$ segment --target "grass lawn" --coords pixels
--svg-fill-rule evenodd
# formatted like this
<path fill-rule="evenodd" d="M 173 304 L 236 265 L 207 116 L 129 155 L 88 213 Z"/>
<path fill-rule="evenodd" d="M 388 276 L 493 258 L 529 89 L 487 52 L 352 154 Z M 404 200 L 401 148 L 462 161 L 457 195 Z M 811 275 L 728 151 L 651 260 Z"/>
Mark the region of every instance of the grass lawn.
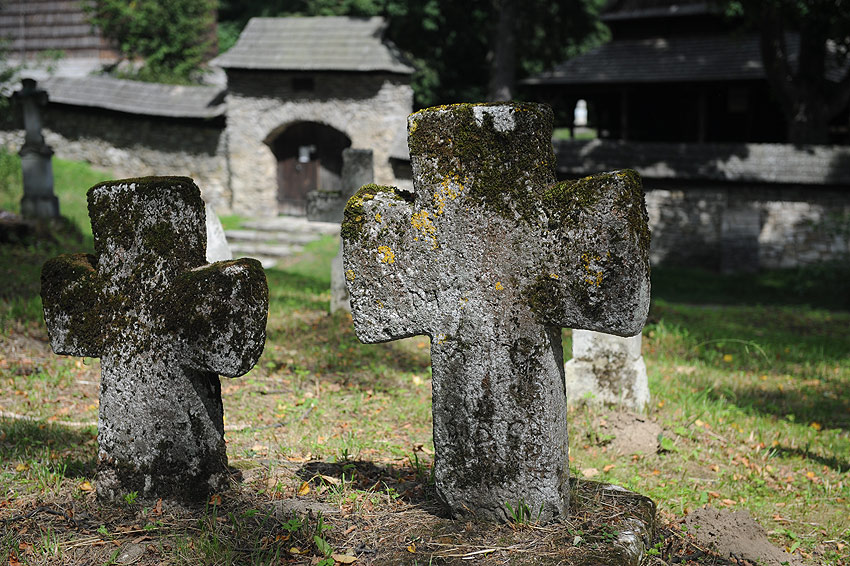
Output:
<path fill-rule="evenodd" d="M 127 558 L 136 564 L 349 564 L 460 564 L 554 564 L 570 544 L 592 544 L 613 534 L 582 515 L 580 496 L 575 501 L 576 514 L 563 524 L 490 526 L 449 521 L 439 510 L 430 476 L 434 448 L 431 437 L 429 340 L 423 336 L 379 345 L 361 345 L 355 337 L 348 314 L 329 315 L 329 264 L 338 247 L 333 237 L 315 242 L 290 263 L 267 271 L 271 297 L 267 344 L 259 364 L 244 377 L 223 381 L 228 456 L 239 477 L 231 489 L 198 508 L 130 496 L 112 505 L 99 504 L 93 495 L 100 361 L 52 354 L 40 312 L 38 273 L 42 262 L 56 253 L 91 249 L 90 228 L 82 210 L 85 188 L 106 177 L 81 165 L 55 161 L 60 204 L 82 234 L 60 227 L 53 241 L 42 239 L 0 247 L 0 564 L 114 564 Z M 686 513 L 704 505 L 749 511 L 767 531 L 771 540 L 811 564 L 850 565 L 850 310 L 847 280 L 839 268 L 824 267 L 812 282 L 805 271 L 773 272 L 751 277 L 724 277 L 693 270 L 654 270 L 652 309 L 642 342 L 653 400 L 644 418 L 661 426 L 660 449 L 641 454 L 615 454 L 604 424 L 616 413 L 587 406 L 569 409 L 571 474 L 619 484 L 652 498 L 658 505 L 661 528 L 653 549 L 668 561 L 676 558 L 674 548 L 695 544 L 679 522 Z M 13 158 L 0 153 L 0 207 L 15 210 L 20 196 Z M 729 564 L 707 552 L 691 564 Z M 565 353 L 570 354 L 570 331 L 564 330 Z"/>

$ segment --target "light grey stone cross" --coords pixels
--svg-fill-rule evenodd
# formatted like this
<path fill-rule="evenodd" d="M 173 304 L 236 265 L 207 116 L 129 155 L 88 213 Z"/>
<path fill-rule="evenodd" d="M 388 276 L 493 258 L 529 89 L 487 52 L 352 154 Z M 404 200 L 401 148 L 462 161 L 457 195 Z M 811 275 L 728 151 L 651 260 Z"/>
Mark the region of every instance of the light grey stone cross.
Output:
<path fill-rule="evenodd" d="M 458 105 L 424 110 L 409 116 L 408 127 L 414 177 L 414 195 L 375 185 L 364 186 L 348 203 L 341 232 L 344 240 L 344 263 L 356 333 L 363 342 L 379 342 L 425 334 L 431 338 L 436 491 L 455 517 L 469 515 L 488 520 L 509 520 L 512 510 L 527 509 L 533 519 L 545 520 L 568 513 L 568 452 L 561 327 L 576 327 L 624 335 L 638 334 L 645 321 L 649 303 L 649 234 L 643 194 L 638 176 L 632 171 L 613 172 L 571 182 L 554 183 L 554 158 L 551 145 L 551 109 L 540 104 Z"/>
<path fill-rule="evenodd" d="M 97 494 L 108 500 L 134 491 L 145 497 L 159 496 L 180 499 L 199 499 L 228 485 L 220 380 L 218 374 L 232 377 L 244 374 L 255 364 L 263 349 L 268 305 L 268 290 L 264 272 L 256 260 L 244 259 L 206 264 L 204 205 L 194 181 L 184 177 L 154 177 L 105 182 L 89 189 L 88 198 L 96 255 L 62 255 L 45 263 L 42 273 L 42 300 L 52 348 L 57 353 L 101 358 L 101 385 L 99 415 Z"/>

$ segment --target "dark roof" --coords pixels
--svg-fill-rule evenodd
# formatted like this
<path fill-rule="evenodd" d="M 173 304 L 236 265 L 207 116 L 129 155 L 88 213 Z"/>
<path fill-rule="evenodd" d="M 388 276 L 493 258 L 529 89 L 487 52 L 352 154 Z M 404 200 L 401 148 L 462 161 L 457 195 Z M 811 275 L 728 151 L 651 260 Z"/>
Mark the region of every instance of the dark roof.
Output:
<path fill-rule="evenodd" d="M 39 84 L 48 92 L 50 102 L 78 106 L 98 108 L 134 114 L 178 118 L 213 118 L 221 115 L 226 111 L 223 102 L 224 89 L 216 86 L 181 86 L 139 82 L 108 77 L 91 76 L 82 78 L 56 77 L 45 80 Z"/>
<path fill-rule="evenodd" d="M 86 19 L 80 0 L 9 0 L 0 2 L 0 38 L 7 40 L 8 57 L 18 57 L 22 52 L 26 58 L 31 58 L 47 50 L 55 50 L 62 51 L 65 58 L 86 57 L 116 59 L 117 55 Z"/>
<path fill-rule="evenodd" d="M 763 79 L 764 75 L 758 37 L 752 36 L 716 36 L 677 38 L 658 38 L 614 41 L 565 62 L 548 71 L 525 80 L 524 84 L 611 84 Z"/>
<path fill-rule="evenodd" d="M 651 18 L 702 15 L 709 13 L 717 13 L 719 9 L 716 2 L 701 0 L 680 0 L 676 1 L 664 0 L 613 0 L 606 5 L 601 15 L 601 19 L 606 22 L 644 18 Z"/>
<path fill-rule="evenodd" d="M 212 61 L 212 64 L 225 68 L 301 71 L 381 71 L 408 74 L 413 72 L 393 46 L 382 38 L 385 23 L 383 18 L 315 17 L 291 18 L 252 18 L 232 48 Z"/>

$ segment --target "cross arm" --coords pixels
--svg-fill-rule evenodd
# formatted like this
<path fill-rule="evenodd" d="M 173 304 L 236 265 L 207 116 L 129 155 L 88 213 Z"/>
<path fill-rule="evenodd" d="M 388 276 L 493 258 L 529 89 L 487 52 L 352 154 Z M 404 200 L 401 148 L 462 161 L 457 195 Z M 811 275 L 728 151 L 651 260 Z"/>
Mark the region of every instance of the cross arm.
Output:
<path fill-rule="evenodd" d="M 533 277 L 524 290 L 525 299 L 540 320 L 548 325 L 586 329 L 629 337 L 641 331 L 648 313 L 650 294 L 649 233 L 648 219 L 640 177 L 635 171 L 624 170 L 596 175 L 575 181 L 566 181 L 547 187 L 540 198 L 548 214 L 548 225 L 542 234 L 548 245 L 543 246 Z"/>
<path fill-rule="evenodd" d="M 259 261 L 243 258 L 238 260 L 217 262 L 184 272 L 175 280 L 166 309 L 171 329 L 182 335 L 189 349 L 188 356 L 197 370 L 214 372 L 229 377 L 243 375 L 255 365 L 263 351 L 268 310 L 268 288 L 265 275 Z"/>
<path fill-rule="evenodd" d="M 417 211 L 413 197 L 395 188 L 371 184 L 363 186 L 347 203 L 341 228 L 343 247 L 343 268 L 350 299 L 355 330 L 359 339 L 365 343 L 383 342 L 427 333 L 426 314 L 436 297 L 436 279 L 427 277 L 422 254 L 414 248 L 430 250 L 433 244 L 433 223 L 429 233 L 427 212 Z"/>
<path fill-rule="evenodd" d="M 99 357 L 102 350 L 105 312 L 102 281 L 97 272 L 95 257 L 89 254 L 69 254 L 56 257 L 47 261 L 42 268 L 41 277 L 41 293 L 44 315 L 52 349 L 58 354 L 94 357 Z"/>

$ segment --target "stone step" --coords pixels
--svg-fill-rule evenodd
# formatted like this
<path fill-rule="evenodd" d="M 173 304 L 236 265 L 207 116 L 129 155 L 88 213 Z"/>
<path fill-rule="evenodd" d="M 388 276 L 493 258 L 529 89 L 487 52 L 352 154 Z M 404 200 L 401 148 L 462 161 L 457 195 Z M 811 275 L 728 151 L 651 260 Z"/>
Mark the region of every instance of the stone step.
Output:
<path fill-rule="evenodd" d="M 242 223 L 242 228 L 247 229 L 260 231 L 302 233 L 324 235 L 332 235 L 339 234 L 340 226 L 338 223 L 309 221 L 305 217 L 285 216 L 277 216 L 279 217 L 256 219 L 248 220 Z"/>
<path fill-rule="evenodd" d="M 305 244 L 315 240 L 323 234 L 312 233 L 286 232 L 279 231 L 262 230 L 235 229 L 224 231 L 228 242 L 260 242 L 275 243 L 298 244 Z"/>
<path fill-rule="evenodd" d="M 249 257 L 260 257 L 283 258 L 292 256 L 302 250 L 303 246 L 295 244 L 271 244 L 262 242 L 244 243 L 237 242 L 228 244 L 234 256 Z"/>

